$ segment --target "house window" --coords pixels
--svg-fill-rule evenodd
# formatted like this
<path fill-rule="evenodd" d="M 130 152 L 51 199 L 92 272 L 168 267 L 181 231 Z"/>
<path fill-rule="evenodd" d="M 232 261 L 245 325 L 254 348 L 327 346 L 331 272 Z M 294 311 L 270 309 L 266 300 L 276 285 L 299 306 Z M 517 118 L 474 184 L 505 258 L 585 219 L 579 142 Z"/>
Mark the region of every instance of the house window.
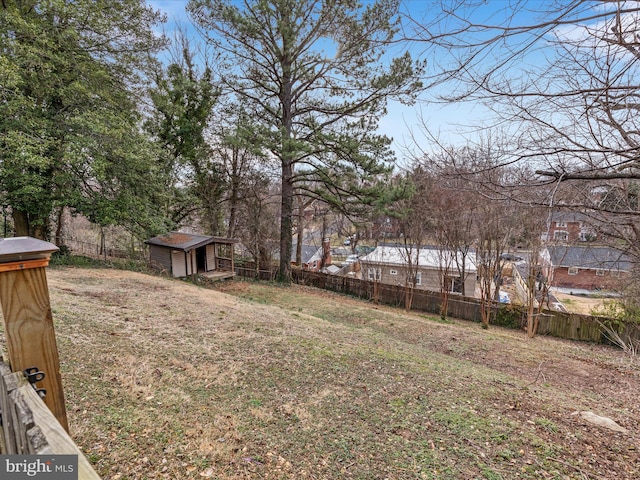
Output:
<path fill-rule="evenodd" d="M 368 280 L 371 281 L 381 281 L 381 269 L 379 268 L 368 268 L 367 270 Z"/>
<path fill-rule="evenodd" d="M 601 269 L 596 269 L 596 276 L 603 276 L 605 275 L 605 271 Z"/>
<path fill-rule="evenodd" d="M 421 285 L 421 272 L 417 272 L 415 277 L 416 281 L 415 280 L 415 285 Z"/>
<path fill-rule="evenodd" d="M 568 237 L 568 232 L 564 231 L 558 231 L 554 232 L 554 240 L 559 241 L 567 241 Z"/>
<path fill-rule="evenodd" d="M 596 236 L 592 231 L 588 230 L 584 230 L 579 233 L 579 237 L 580 241 L 586 242 L 593 241 L 596 237 Z"/>
<path fill-rule="evenodd" d="M 451 277 L 447 276 L 445 279 L 445 289 L 450 293 L 457 293 L 461 294 L 463 290 L 463 283 L 461 277 Z"/>
<path fill-rule="evenodd" d="M 566 226 L 567 226 L 565 221 L 558 221 L 560 222 L 556 222 L 556 227 L 561 228 L 566 228 Z"/>
<path fill-rule="evenodd" d="M 398 273 L 398 271 L 394 269 L 390 269 L 390 275 L 397 275 Z"/>
<path fill-rule="evenodd" d="M 610 273 L 612 277 L 616 277 L 616 278 L 620 276 L 620 274 L 619 270 L 611 270 Z"/>
<path fill-rule="evenodd" d="M 568 275 L 577 275 L 578 273 L 578 267 L 569 267 L 568 270 Z"/>

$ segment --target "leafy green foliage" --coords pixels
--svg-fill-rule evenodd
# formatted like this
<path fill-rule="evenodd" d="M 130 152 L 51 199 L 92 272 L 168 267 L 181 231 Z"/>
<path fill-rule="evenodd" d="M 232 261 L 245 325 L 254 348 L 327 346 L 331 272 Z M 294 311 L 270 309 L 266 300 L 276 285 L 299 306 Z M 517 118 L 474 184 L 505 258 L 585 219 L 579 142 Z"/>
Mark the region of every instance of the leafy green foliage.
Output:
<path fill-rule="evenodd" d="M 134 231 L 153 230 L 154 214 L 145 204 L 144 189 L 153 183 L 154 173 L 150 162 L 148 141 L 139 133 L 137 103 L 132 93 L 149 61 L 149 54 L 161 46 L 163 41 L 153 33 L 152 26 L 160 20 L 160 16 L 139 0 L 99 1 L 82 0 L 74 2 L 54 0 L 47 2 L 4 1 L 0 10 L 0 77 L 4 86 L 0 88 L 0 191 L 12 209 L 17 234 L 47 238 L 49 217 L 55 207 L 67 207 L 86 214 L 94 221 L 103 225 L 118 223 L 126 225 Z"/>
<path fill-rule="evenodd" d="M 182 56 L 156 75 L 156 87 L 149 92 L 155 110 L 152 116 L 146 123 L 146 128 L 161 146 L 160 167 L 164 173 L 165 191 L 168 197 L 165 205 L 166 213 L 174 225 L 179 225 L 196 209 L 205 231 L 218 235 L 220 214 L 219 210 L 220 198 L 223 192 L 221 176 L 218 166 L 211 158 L 211 152 L 204 137 L 218 93 L 212 83 L 212 71 L 206 66 L 201 73 L 195 63 L 194 55 L 189 48 L 188 42 L 183 38 L 178 40 L 182 46 Z"/>

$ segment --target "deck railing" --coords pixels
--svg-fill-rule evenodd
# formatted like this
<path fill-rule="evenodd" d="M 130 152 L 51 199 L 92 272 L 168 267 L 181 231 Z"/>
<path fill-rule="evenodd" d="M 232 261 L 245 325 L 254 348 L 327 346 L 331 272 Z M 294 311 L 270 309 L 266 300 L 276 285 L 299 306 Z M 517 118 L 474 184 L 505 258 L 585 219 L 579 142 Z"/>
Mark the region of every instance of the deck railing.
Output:
<path fill-rule="evenodd" d="M 45 404 L 40 396 L 22 372 L 12 372 L 7 364 L 0 361 L 0 411 L 2 422 L 2 434 L 0 438 L 0 453 L 8 455 L 78 455 L 78 480 L 99 480 L 100 478 L 83 454 Z"/>

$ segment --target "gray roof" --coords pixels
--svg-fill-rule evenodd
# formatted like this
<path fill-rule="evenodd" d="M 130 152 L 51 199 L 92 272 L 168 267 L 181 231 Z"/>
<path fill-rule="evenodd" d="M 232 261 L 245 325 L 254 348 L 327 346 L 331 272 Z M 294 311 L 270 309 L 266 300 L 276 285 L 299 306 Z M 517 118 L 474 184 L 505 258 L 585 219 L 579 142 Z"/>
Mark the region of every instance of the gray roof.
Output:
<path fill-rule="evenodd" d="M 301 250 L 302 262 L 304 264 L 309 263 L 317 253 L 319 260 L 322 256 L 321 247 L 313 245 L 306 245 L 302 244 Z M 297 243 L 293 243 L 292 248 L 291 261 L 296 262 Z"/>
<path fill-rule="evenodd" d="M 586 269 L 630 271 L 631 267 L 631 262 L 630 257 L 621 251 L 610 247 L 600 246 L 576 246 L 558 245 L 547 247 L 551 261 L 554 266 L 575 267 Z"/>
<path fill-rule="evenodd" d="M 407 249 L 403 246 L 390 246 L 384 245 L 378 247 L 372 252 L 360 258 L 360 263 L 372 263 L 382 265 L 401 266 L 405 266 L 409 263 L 407 259 L 412 258 L 412 263 L 420 268 L 433 269 L 439 269 L 444 267 L 453 268 L 464 263 L 466 272 L 475 272 L 477 269 L 475 252 L 468 252 L 465 256 L 461 252 L 457 252 L 432 246 L 419 248 L 413 247 Z"/>
<path fill-rule="evenodd" d="M 160 235 L 147 240 L 144 242 L 147 244 L 170 248 L 177 250 L 182 250 L 186 252 L 211 243 L 223 243 L 232 244 L 236 241 L 232 239 L 201 235 L 178 232 L 171 232 L 166 234 Z"/>

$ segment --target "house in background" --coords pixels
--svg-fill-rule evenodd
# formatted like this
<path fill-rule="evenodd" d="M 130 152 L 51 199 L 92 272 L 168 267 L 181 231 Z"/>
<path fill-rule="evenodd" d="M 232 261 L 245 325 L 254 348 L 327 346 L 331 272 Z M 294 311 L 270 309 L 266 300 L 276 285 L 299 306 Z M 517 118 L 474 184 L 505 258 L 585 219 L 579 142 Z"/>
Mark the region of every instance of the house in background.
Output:
<path fill-rule="evenodd" d="M 170 232 L 144 241 L 149 247 L 151 264 L 156 268 L 167 271 L 174 277 L 184 277 L 199 274 L 211 278 L 230 278 L 234 276 L 234 246 L 235 240 L 231 239 L 178 232 Z"/>
<path fill-rule="evenodd" d="M 372 239 L 399 238 L 402 230 L 400 222 L 397 218 L 388 216 L 380 216 L 373 220 L 369 237 Z"/>
<path fill-rule="evenodd" d="M 550 245 L 543 250 L 541 257 L 544 273 L 552 287 L 583 289 L 588 290 L 605 290 L 614 288 L 630 274 L 631 268 L 631 261 L 628 255 L 621 251 L 614 248 L 603 246 L 590 246 Z"/>
<path fill-rule="evenodd" d="M 360 258 L 361 271 L 364 280 L 376 281 L 381 283 L 404 286 L 410 274 L 408 255 L 412 257 L 411 264 L 415 266 L 416 288 L 424 290 L 439 291 L 443 282 L 451 293 L 465 294 L 465 296 L 473 297 L 475 293 L 477 270 L 475 262 L 475 252 L 470 252 L 464 259 L 462 253 L 445 250 L 435 247 L 430 247 L 410 250 L 410 254 L 404 247 L 392 246 L 378 246 L 374 251 Z M 462 265 L 464 260 L 464 277 L 463 279 L 457 265 Z"/>
<path fill-rule="evenodd" d="M 291 264 L 294 266 L 301 266 L 304 270 L 315 271 L 319 271 L 323 268 L 331 264 L 331 250 L 329 240 L 326 238 L 321 246 L 313 245 L 301 245 L 301 265 L 297 265 L 297 243 L 293 243 L 291 258 Z"/>
<path fill-rule="evenodd" d="M 570 243 L 587 242 L 595 240 L 597 237 L 593 224 L 593 220 L 585 214 L 578 212 L 554 212 L 551 217 L 550 223 L 548 231 L 543 234 L 543 240 L 548 242 L 559 243 Z"/>

